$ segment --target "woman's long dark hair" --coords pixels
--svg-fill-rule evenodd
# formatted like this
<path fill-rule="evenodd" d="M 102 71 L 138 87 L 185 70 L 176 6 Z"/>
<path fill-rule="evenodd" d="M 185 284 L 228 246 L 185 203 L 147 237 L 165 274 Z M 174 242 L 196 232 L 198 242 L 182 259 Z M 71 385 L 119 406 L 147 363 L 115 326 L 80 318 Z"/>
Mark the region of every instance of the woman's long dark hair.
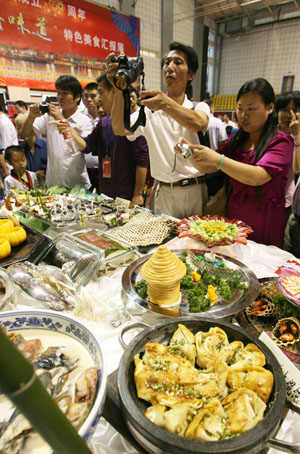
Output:
<path fill-rule="evenodd" d="M 244 83 L 237 95 L 237 103 L 241 96 L 248 93 L 256 93 L 260 95 L 265 105 L 267 106 L 271 103 L 275 103 L 275 94 L 273 88 L 267 80 L 263 78 L 257 78 Z M 277 132 L 277 117 L 275 110 L 269 114 L 268 118 L 265 124 L 261 135 L 255 151 L 255 163 L 258 162 L 264 153 L 265 149 L 268 144 L 275 136 Z M 249 137 L 249 133 L 245 132 L 241 126 L 239 130 L 235 135 L 231 142 L 230 151 L 230 155 L 231 157 L 237 148 L 242 147 Z"/>

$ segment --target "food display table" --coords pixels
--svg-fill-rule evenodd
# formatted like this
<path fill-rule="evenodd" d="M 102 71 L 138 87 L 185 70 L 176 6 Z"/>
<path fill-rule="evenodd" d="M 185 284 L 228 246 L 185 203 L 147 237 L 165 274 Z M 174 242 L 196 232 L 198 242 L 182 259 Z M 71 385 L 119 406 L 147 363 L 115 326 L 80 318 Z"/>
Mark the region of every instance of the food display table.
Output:
<path fill-rule="evenodd" d="M 83 303 L 81 307 L 67 314 L 80 321 L 91 330 L 99 341 L 106 361 L 108 374 L 112 374 L 117 370 L 123 351 L 119 338 L 120 333 L 125 324 L 138 321 L 151 325 L 158 319 L 152 318 L 150 313 L 146 318 L 141 316 L 136 318 L 128 314 L 124 308 L 127 296 L 122 288 L 121 278 L 125 268 L 121 267 L 111 268 L 110 270 L 89 282 L 86 286 L 81 288 L 80 295 Z M 165 244 L 170 249 L 199 249 L 218 252 L 239 260 L 252 270 L 258 278 L 262 278 L 276 276 L 275 271 L 289 260 L 295 259 L 292 254 L 286 252 L 274 246 L 267 246 L 248 241 L 246 245 L 238 244 L 227 246 L 219 246 L 209 249 L 197 241 L 190 238 L 180 238 L 176 237 Z M 102 418 L 101 418 L 91 443 L 91 448 L 97 452 L 104 454 L 123 452 L 132 453 L 138 452 L 129 442 L 123 439 L 115 429 Z M 298 427 L 300 423 L 299 417 L 289 412 L 282 426 L 280 435 L 285 441 L 300 442 L 300 437 Z M 26 296 L 21 290 L 17 290 L 17 303 L 15 309 L 19 310 L 30 309 L 45 309 L 36 301 Z M 57 236 L 57 231 L 51 227 L 44 233 L 53 239 Z M 268 452 L 273 454 L 280 452 L 272 449 Z"/>

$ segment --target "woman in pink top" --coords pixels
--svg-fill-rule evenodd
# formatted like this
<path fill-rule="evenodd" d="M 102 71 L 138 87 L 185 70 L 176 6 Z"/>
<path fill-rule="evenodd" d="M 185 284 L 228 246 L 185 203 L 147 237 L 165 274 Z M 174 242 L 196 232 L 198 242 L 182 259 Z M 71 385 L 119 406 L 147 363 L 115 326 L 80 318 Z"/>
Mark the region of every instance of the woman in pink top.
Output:
<path fill-rule="evenodd" d="M 273 88 L 266 79 L 259 78 L 246 82 L 240 89 L 237 96 L 237 116 L 240 127 L 239 131 L 215 152 L 207 147 L 191 145 L 194 151 L 191 161 L 196 168 L 203 172 L 209 173 L 221 169 L 229 178 L 231 189 L 228 204 L 227 218 L 237 218 L 251 226 L 254 232 L 248 237 L 252 240 L 268 245 L 283 247 L 284 233 L 287 220 L 287 214 L 285 208 L 285 189 L 287 182 L 287 175 L 292 163 L 293 155 L 293 141 L 291 136 L 277 130 L 274 108 L 275 96 Z"/>

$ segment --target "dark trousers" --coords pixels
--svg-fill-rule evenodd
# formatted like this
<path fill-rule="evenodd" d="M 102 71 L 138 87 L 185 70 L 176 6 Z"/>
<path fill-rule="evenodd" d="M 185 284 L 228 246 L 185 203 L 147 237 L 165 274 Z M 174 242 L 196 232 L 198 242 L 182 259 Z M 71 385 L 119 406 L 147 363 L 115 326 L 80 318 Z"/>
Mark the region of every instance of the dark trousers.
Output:
<path fill-rule="evenodd" d="M 286 228 L 285 232 L 284 245 L 284 249 L 289 252 L 292 253 L 295 257 L 300 258 L 300 216 L 296 215 L 292 213 L 289 218 Z"/>
<path fill-rule="evenodd" d="M 96 192 L 99 193 L 99 169 L 97 168 L 87 168 L 87 170 L 91 185 L 89 189 L 92 193 L 95 188 L 96 188 Z"/>

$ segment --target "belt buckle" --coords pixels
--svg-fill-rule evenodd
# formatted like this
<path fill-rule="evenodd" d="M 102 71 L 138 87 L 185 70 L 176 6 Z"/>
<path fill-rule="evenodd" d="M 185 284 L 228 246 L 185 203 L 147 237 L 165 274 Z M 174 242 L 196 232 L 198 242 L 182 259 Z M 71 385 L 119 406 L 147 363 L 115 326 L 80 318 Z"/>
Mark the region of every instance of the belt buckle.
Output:
<path fill-rule="evenodd" d="M 187 186 L 191 184 L 190 179 L 182 179 L 184 180 L 180 180 L 179 183 L 181 187 Z"/>

